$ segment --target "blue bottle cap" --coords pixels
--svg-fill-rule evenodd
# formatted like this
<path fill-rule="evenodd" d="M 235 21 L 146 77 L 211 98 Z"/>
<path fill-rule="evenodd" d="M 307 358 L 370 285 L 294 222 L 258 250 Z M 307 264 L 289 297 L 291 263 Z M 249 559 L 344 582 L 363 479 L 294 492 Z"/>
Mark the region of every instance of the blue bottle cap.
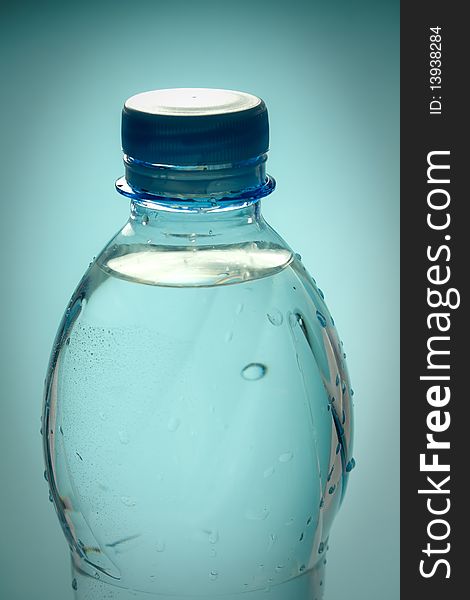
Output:
<path fill-rule="evenodd" d="M 269 141 L 269 130 L 267 109 L 263 100 L 253 95 L 238 91 L 204 88 L 175 88 L 150 91 L 134 95 L 125 102 L 122 113 L 122 148 L 125 155 L 135 160 L 158 165 L 192 166 L 236 163 L 260 156 L 268 151 Z"/>

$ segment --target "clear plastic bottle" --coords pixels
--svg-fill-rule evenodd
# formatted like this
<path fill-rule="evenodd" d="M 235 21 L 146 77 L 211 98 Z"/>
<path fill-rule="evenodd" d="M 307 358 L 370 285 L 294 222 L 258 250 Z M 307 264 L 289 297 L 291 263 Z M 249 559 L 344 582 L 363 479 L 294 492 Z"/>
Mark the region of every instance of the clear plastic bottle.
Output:
<path fill-rule="evenodd" d="M 264 600 L 313 600 L 323 598 L 325 558 L 331 524 L 340 505 L 351 468 L 352 395 L 343 348 L 321 292 L 291 249 L 260 215 L 260 199 L 274 190 L 274 180 L 264 172 L 269 133 L 265 102 L 249 94 L 224 90 L 179 89 L 148 92 L 130 98 L 124 106 L 122 135 L 126 176 L 117 182 L 117 190 L 132 200 L 130 218 L 91 264 L 72 297 L 59 328 L 53 348 L 46 383 L 43 416 L 43 441 L 50 493 L 71 551 L 74 595 L 79 600 L 130 599 L 188 600 L 192 598 Z"/>

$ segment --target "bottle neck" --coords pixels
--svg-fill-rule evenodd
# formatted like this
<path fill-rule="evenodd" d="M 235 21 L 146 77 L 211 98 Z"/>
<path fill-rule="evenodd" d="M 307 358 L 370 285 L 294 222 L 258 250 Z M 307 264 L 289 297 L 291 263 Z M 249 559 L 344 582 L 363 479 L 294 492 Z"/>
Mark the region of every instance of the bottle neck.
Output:
<path fill-rule="evenodd" d="M 169 210 L 184 209 L 192 211 L 227 208 L 255 201 L 269 194 L 274 190 L 275 182 L 273 178 L 267 175 L 265 166 L 267 155 L 262 155 L 242 162 L 225 164 L 188 166 L 160 165 L 141 162 L 128 156 L 124 156 L 125 176 L 116 182 L 116 188 L 122 194 L 140 202 L 157 204 L 161 206 L 166 205 Z"/>
<path fill-rule="evenodd" d="M 261 204 L 259 200 L 253 201 L 225 203 L 223 207 L 219 204 L 209 207 L 199 207 L 196 201 L 190 207 L 172 202 L 132 199 L 131 204 L 130 224 L 135 232 L 151 239 L 156 235 L 165 237 L 169 245 L 182 243 L 199 244 L 209 244 L 218 242 L 230 232 L 230 237 L 247 237 L 247 229 L 258 231 L 266 226 L 261 213 Z"/>

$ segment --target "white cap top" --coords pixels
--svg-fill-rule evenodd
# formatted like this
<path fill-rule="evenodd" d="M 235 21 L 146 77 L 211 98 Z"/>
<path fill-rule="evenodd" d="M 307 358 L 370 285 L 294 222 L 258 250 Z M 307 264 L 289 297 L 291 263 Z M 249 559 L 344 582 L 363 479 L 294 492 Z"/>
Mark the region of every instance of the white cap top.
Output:
<path fill-rule="evenodd" d="M 202 115 L 211 115 L 237 112 L 247 110 L 261 104 L 261 99 L 248 93 L 230 90 L 205 88 L 177 88 L 173 89 L 162 89 L 145 92 L 130 97 L 125 103 L 125 108 L 150 114 L 161 115 L 193 116 Z"/>

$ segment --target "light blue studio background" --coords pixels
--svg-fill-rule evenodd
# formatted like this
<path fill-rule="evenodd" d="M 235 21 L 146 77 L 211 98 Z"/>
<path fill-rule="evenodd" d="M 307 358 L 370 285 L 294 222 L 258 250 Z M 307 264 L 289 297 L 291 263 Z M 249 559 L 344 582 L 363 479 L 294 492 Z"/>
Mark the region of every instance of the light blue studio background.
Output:
<path fill-rule="evenodd" d="M 71 293 L 91 259 L 127 218 L 128 202 L 113 191 L 114 180 L 123 173 L 120 151 L 120 112 L 123 101 L 134 93 L 160 87 L 223 87 L 250 91 L 264 98 L 270 112 L 271 144 L 269 171 L 278 181 L 277 191 L 262 203 L 266 219 L 295 247 L 323 290 L 345 344 L 355 395 L 356 422 L 355 451 L 357 462 L 343 507 L 334 525 L 328 557 L 326 600 L 396 600 L 398 596 L 399 475 L 398 340 L 398 229 L 399 43 L 397 2 L 173 2 L 26 4 L 0 9 L 2 80 L 1 108 L 2 224 L 2 346 L 1 502 L 0 599 L 71 599 L 68 550 L 46 495 L 39 430 L 43 380 L 55 331 Z"/>

